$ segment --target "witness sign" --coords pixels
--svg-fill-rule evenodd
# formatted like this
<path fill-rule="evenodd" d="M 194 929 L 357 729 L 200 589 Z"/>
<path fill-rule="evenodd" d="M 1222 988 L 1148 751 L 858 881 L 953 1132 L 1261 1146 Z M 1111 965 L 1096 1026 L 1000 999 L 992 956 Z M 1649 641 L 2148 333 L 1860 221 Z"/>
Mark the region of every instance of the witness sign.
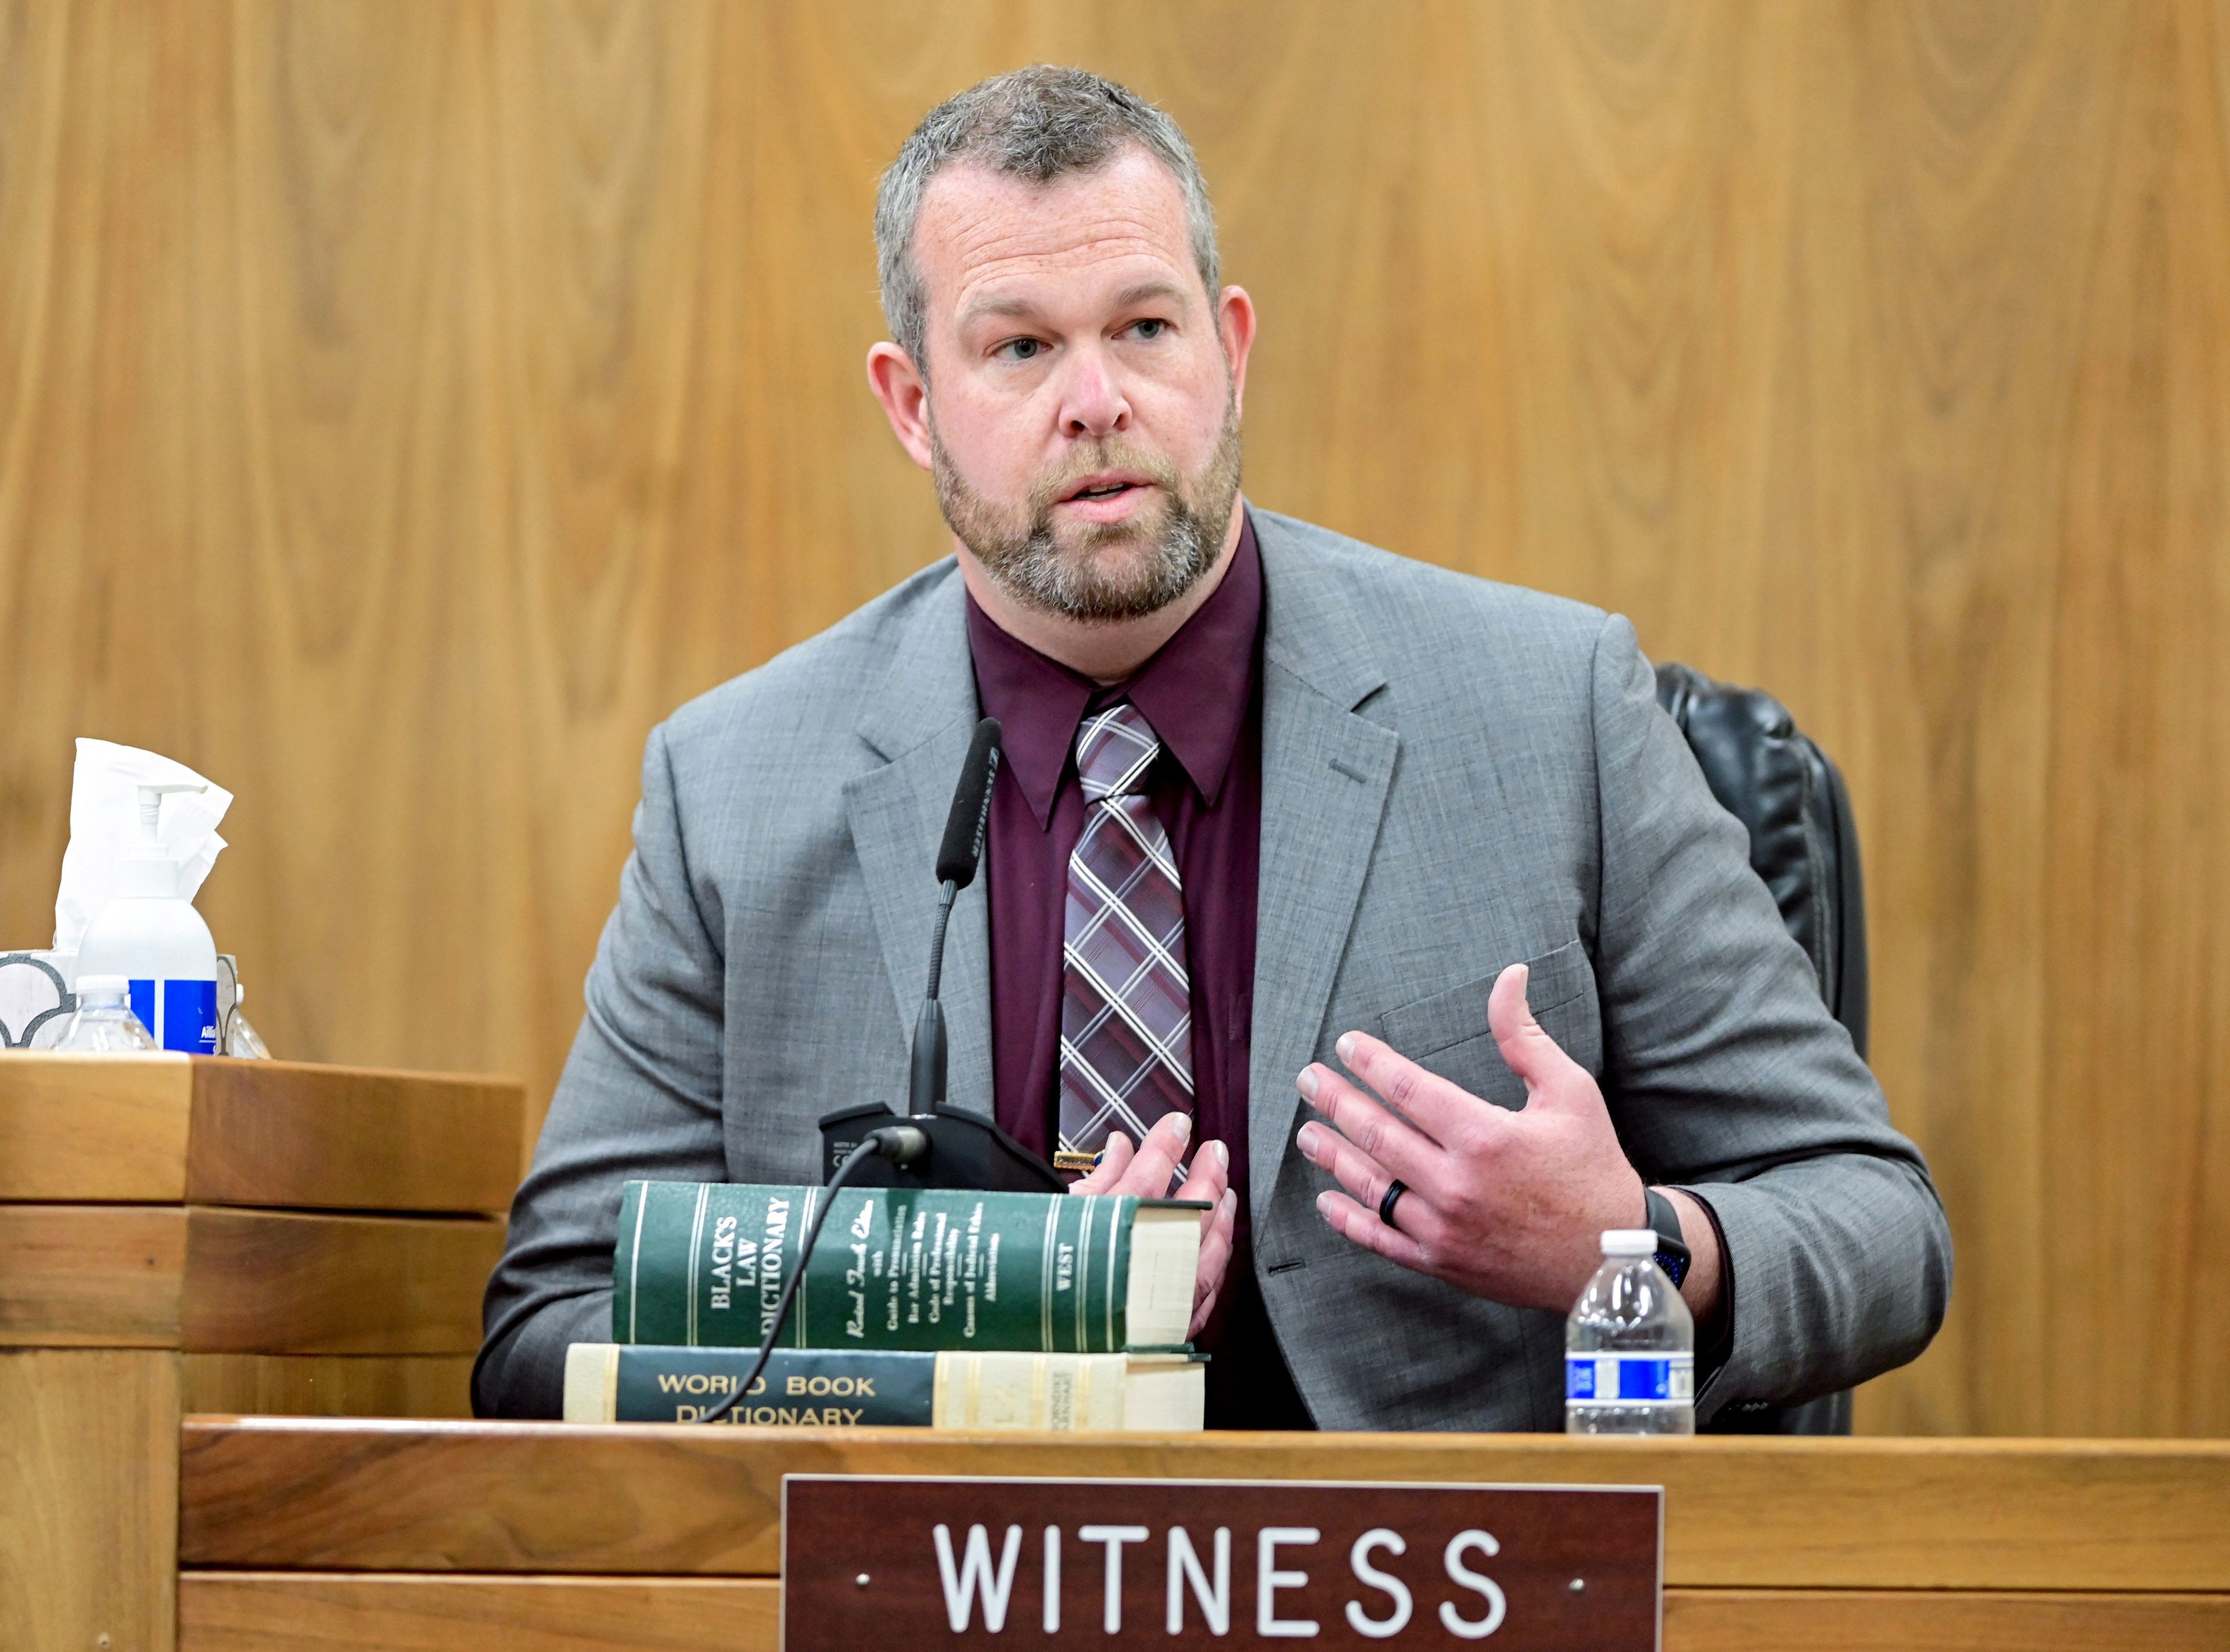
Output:
<path fill-rule="evenodd" d="M 1313 1649 L 1455 1647 L 1481 1642 L 1504 1652 L 1654 1652 L 1659 1642 L 1662 1540 L 1661 1488 L 789 1475 L 783 1480 L 783 1645 L 787 1652 L 850 1652 L 861 1647 L 1219 1647 L 1306 1640 Z"/>

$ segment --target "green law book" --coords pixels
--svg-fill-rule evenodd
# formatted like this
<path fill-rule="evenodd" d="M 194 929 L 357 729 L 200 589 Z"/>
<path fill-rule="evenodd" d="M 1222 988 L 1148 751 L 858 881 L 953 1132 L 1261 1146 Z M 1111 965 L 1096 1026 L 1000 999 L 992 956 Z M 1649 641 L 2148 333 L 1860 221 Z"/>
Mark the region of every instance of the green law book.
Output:
<path fill-rule="evenodd" d="M 975 1431 L 1198 1431 L 1204 1424 L 1204 1364 L 1189 1354 L 1087 1354 L 799 1349 L 777 1349 L 751 1391 L 721 1421 L 749 1428 L 910 1426 Z M 568 1348 L 564 1415 L 568 1423 L 694 1423 L 727 1395 L 749 1370 L 757 1350 L 581 1343 Z"/>
<path fill-rule="evenodd" d="M 886 1188 L 840 1191 L 781 1336 L 779 1347 L 1112 1353 L 1182 1347 L 1190 1321 L 1202 1204 L 1137 1198 Z M 827 1192 L 822 1187 L 629 1181 L 623 1191 L 615 1258 L 614 1337 L 621 1343 L 757 1348 Z"/>

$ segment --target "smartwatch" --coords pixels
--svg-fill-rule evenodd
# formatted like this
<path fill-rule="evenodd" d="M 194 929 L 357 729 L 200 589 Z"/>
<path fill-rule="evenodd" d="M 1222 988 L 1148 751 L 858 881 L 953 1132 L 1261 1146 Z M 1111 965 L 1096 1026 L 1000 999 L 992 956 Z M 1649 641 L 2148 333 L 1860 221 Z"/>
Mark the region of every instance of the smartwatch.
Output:
<path fill-rule="evenodd" d="M 1678 1209 L 1666 1194 L 1653 1186 L 1645 1189 L 1648 1225 L 1657 1235 L 1657 1246 L 1653 1259 L 1678 1290 L 1683 1282 L 1691 1264 L 1691 1253 L 1684 1239 Z"/>

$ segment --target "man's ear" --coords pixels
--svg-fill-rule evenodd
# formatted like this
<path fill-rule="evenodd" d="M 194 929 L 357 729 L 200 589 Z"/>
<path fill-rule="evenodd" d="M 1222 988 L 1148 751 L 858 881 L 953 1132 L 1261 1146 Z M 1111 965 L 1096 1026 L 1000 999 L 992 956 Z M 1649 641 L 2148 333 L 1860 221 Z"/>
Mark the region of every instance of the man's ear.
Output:
<path fill-rule="evenodd" d="M 868 351 L 866 366 L 869 385 L 902 447 L 917 465 L 925 471 L 932 468 L 931 446 L 929 434 L 925 382 L 908 355 L 894 344 L 886 341 L 875 344 Z"/>
<path fill-rule="evenodd" d="M 1257 328 L 1257 315 L 1249 293 L 1236 285 L 1223 287 L 1217 305 L 1217 321 L 1220 338 L 1229 364 L 1234 392 L 1234 415 L 1243 415 L 1243 402 L 1247 363 Z"/>

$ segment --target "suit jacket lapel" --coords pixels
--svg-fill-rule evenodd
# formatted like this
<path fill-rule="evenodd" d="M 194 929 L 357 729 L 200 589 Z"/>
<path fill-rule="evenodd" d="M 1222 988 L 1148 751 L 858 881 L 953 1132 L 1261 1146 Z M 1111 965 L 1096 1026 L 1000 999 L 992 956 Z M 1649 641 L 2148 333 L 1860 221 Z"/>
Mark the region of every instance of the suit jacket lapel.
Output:
<path fill-rule="evenodd" d="M 1257 1223 L 1266 1218 L 1299 1106 L 1293 1077 L 1316 1055 L 1329 1000 L 1376 843 L 1400 746 L 1398 734 L 1355 710 L 1386 683 L 1339 603 L 1336 588 L 1277 519 L 1255 513 L 1266 588 L 1260 858 L 1248 1103 L 1251 1201 Z"/>
<path fill-rule="evenodd" d="M 868 691 L 857 730 L 886 762 L 848 781 L 844 790 L 853 840 L 867 884 L 903 1040 L 909 1040 L 925 987 L 938 888 L 933 865 L 952 795 L 979 710 L 964 620 L 964 589 L 957 571 L 948 569 L 946 577 L 926 594 L 880 682 Z M 955 1105 L 993 1114 L 987 879 L 981 875 L 958 898 L 948 933 L 941 989 L 949 1035 L 948 1096 Z M 904 1092 L 884 1097 L 831 1097 L 829 1106 L 876 1099 L 903 1110 Z"/>

